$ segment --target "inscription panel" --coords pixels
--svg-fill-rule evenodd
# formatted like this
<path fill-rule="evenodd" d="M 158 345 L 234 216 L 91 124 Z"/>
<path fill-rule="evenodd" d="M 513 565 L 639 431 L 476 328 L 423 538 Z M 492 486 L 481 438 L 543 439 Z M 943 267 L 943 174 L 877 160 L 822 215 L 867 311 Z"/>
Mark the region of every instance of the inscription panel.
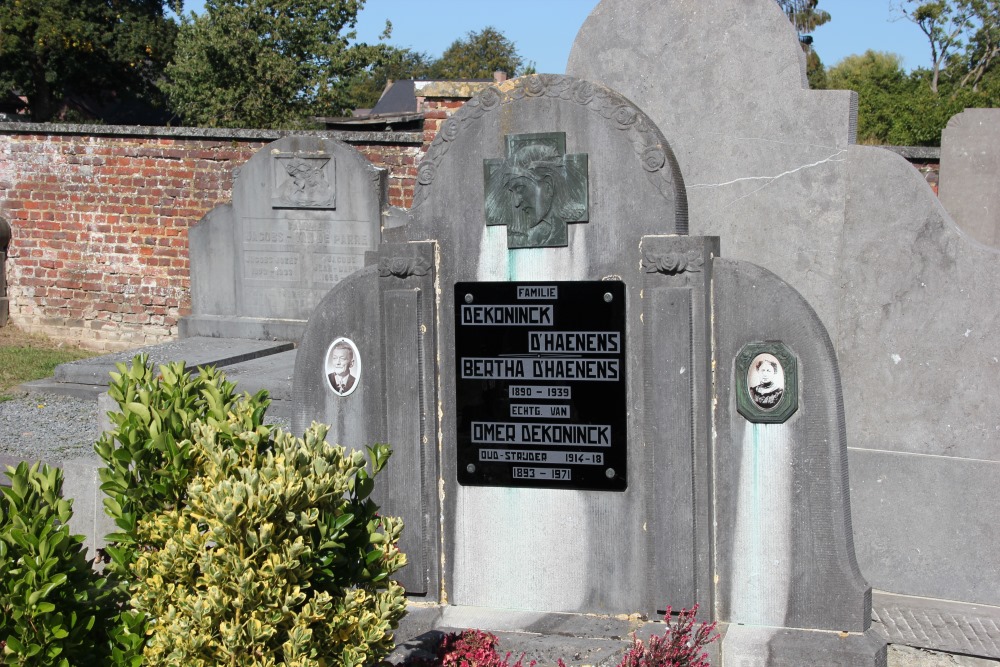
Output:
<path fill-rule="evenodd" d="M 244 315 L 266 315 L 275 317 L 306 318 L 327 292 L 343 279 L 364 266 L 364 254 L 373 248 L 373 238 L 366 222 L 292 217 L 272 218 L 243 218 L 242 223 L 241 253 L 242 299 Z"/>
<path fill-rule="evenodd" d="M 585 490 L 621 491 L 627 489 L 627 398 L 625 364 L 625 285 L 619 281 L 506 283 L 457 283 L 455 290 L 458 481 L 466 485 L 559 488 Z"/>

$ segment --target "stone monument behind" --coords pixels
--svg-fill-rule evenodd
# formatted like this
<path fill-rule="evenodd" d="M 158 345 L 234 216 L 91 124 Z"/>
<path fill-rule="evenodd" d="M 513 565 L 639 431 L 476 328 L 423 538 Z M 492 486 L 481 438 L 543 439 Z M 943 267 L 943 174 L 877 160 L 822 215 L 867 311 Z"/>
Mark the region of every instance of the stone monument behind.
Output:
<path fill-rule="evenodd" d="M 885 149 L 854 145 L 856 108 L 852 91 L 807 90 L 802 52 L 792 26 L 774 0 L 602 0 L 582 27 L 570 56 L 567 73 L 611 86 L 643 108 L 671 139 L 687 186 L 691 234 L 720 235 L 727 256 L 759 264 L 779 275 L 807 298 L 830 333 L 844 382 L 854 530 L 860 569 L 876 591 L 873 603 L 880 630 L 891 642 L 1000 659 L 1000 553 L 994 546 L 1000 499 L 993 491 L 1000 476 L 998 369 L 1000 258 L 996 249 L 971 239 L 949 217 L 933 191 L 907 161 Z"/>
<path fill-rule="evenodd" d="M 386 201 L 384 174 L 350 146 L 334 140 L 293 135 L 267 145 L 252 157 L 236 176 L 232 203 L 213 208 L 189 233 L 192 303 L 192 314 L 180 321 L 181 339 L 166 343 L 62 364 L 55 369 L 54 379 L 33 383 L 37 389 L 94 396 L 105 389 L 116 363 L 128 363 L 136 354 L 145 353 L 153 366 L 182 359 L 190 370 L 200 366 L 218 366 L 243 391 L 269 390 L 271 415 L 287 415 L 297 342 L 310 312 L 331 287 L 361 266 L 365 253 L 377 247 L 380 239 L 382 209 Z M 77 500 L 74 529 L 85 536 L 88 549 L 102 546 L 110 527 L 103 511 L 97 471 L 103 463 L 93 456 L 62 462 L 66 475 L 65 491 Z M 105 392 L 97 399 L 101 415 L 116 407 Z"/>
<path fill-rule="evenodd" d="M 957 224 L 974 239 L 988 246 L 1000 249 L 1000 109 L 967 109 L 951 118 L 942 133 L 939 195 L 941 202 Z"/>
<path fill-rule="evenodd" d="M 870 632 L 871 597 L 854 559 L 847 482 L 845 425 L 838 367 L 830 339 L 815 312 L 796 291 L 764 268 L 720 257 L 720 238 L 689 235 L 684 180 L 667 139 L 643 111 L 609 88 L 571 77 L 540 74 L 488 88 L 445 122 L 418 171 L 418 186 L 408 223 L 388 231 L 363 268 L 334 287 L 312 313 L 297 357 L 293 390 L 293 430 L 317 420 L 332 424 L 329 440 L 353 447 L 387 441 L 395 450 L 377 499 L 386 513 L 401 515 L 406 523 L 401 547 L 410 560 L 400 579 L 411 596 L 438 604 L 439 623 L 552 633 L 596 614 L 658 614 L 662 609 L 699 606 L 701 615 L 726 625 L 721 651 L 727 665 L 885 665 L 885 644 Z"/>
<path fill-rule="evenodd" d="M 206 336 L 297 341 L 312 309 L 335 284 L 362 266 L 364 254 L 376 248 L 380 240 L 382 208 L 386 205 L 385 174 L 352 148 L 338 141 L 293 135 L 272 143 L 257 152 L 240 170 L 234 184 L 232 203 L 216 207 L 189 231 L 192 313 L 181 321 L 181 337 Z"/>

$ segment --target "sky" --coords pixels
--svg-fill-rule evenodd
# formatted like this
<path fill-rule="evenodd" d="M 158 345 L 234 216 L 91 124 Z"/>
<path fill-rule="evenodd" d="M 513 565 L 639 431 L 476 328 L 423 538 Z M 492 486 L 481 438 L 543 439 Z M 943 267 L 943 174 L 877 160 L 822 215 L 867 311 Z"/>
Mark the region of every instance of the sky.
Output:
<path fill-rule="evenodd" d="M 393 31 L 389 43 L 438 56 L 456 39 L 491 25 L 511 39 L 524 59 L 535 63 L 536 71 L 543 73 L 564 73 L 573 42 L 579 29 L 598 1 L 594 0 L 368 0 L 358 19 L 357 29 L 359 41 L 375 42 L 384 28 L 386 19 L 392 21 Z M 869 49 L 892 52 L 902 56 L 905 70 L 929 65 L 930 51 L 925 37 L 918 27 L 900 16 L 900 12 L 891 9 L 889 0 L 820 0 L 819 7 L 831 14 L 831 21 L 814 32 L 814 47 L 827 68 L 850 54 L 860 54 Z M 898 5 L 901 0 L 891 0 L 892 5 Z"/>
<path fill-rule="evenodd" d="M 376 43 L 388 18 L 392 23 L 392 35 L 388 42 L 396 46 L 409 48 L 437 57 L 455 40 L 487 26 L 494 26 L 511 39 L 526 62 L 533 62 L 539 73 L 564 73 L 574 38 L 598 0 L 367 0 L 358 18 L 357 31 L 359 41 Z M 916 25 L 901 17 L 897 7 L 904 0 L 820 0 L 818 7 L 831 14 L 831 21 L 814 32 L 814 48 L 828 68 L 849 55 L 862 53 L 869 49 L 895 53 L 902 56 L 905 70 L 930 66 L 930 51 L 925 37 Z M 202 0 L 184 0 L 185 11 L 202 12 Z"/>

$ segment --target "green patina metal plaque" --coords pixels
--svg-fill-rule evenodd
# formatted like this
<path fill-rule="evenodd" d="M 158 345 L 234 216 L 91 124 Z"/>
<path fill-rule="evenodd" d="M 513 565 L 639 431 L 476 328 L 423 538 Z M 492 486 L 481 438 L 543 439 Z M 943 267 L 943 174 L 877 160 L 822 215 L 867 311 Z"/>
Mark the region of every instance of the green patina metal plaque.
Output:
<path fill-rule="evenodd" d="M 562 247 L 568 245 L 568 223 L 586 223 L 589 218 L 588 177 L 588 154 L 566 154 L 566 133 L 556 132 L 506 135 L 506 158 L 484 160 L 485 216 L 487 225 L 503 225 L 507 226 L 508 248 Z"/>
<path fill-rule="evenodd" d="M 738 412 L 749 421 L 755 423 L 785 423 L 798 409 L 798 373 L 796 357 L 781 341 L 747 343 L 736 357 L 734 381 Z"/>

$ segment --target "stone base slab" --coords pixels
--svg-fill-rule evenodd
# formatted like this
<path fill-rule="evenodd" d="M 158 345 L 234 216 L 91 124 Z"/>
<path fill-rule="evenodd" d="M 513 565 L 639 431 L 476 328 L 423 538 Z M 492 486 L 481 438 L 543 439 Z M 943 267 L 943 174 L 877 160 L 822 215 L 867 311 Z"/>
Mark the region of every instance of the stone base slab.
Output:
<path fill-rule="evenodd" d="M 889 643 L 980 657 L 1000 659 L 1000 607 L 919 597 L 906 596 L 876 591 L 873 595 L 873 629 Z"/>
<path fill-rule="evenodd" d="M 116 363 L 129 364 L 134 356 L 141 353 L 147 354 L 150 361 L 154 366 L 174 361 L 184 361 L 188 369 L 208 365 L 222 367 L 294 349 L 294 343 L 282 341 L 268 341 L 237 338 L 220 338 L 197 337 L 177 340 L 157 345 L 80 360 L 56 366 L 53 379 L 57 382 L 108 386 L 110 372 L 116 371 Z"/>
<path fill-rule="evenodd" d="M 178 324 L 180 338 L 203 337 L 243 338 L 263 340 L 277 340 L 299 342 L 305 330 L 307 322 L 303 320 L 214 316 L 209 315 L 193 315 L 181 318 Z"/>
<path fill-rule="evenodd" d="M 726 629 L 721 648 L 722 665 L 726 667 L 858 667 L 887 667 L 887 649 L 885 641 L 871 630 L 864 633 L 852 633 L 771 627 L 731 625 Z"/>

